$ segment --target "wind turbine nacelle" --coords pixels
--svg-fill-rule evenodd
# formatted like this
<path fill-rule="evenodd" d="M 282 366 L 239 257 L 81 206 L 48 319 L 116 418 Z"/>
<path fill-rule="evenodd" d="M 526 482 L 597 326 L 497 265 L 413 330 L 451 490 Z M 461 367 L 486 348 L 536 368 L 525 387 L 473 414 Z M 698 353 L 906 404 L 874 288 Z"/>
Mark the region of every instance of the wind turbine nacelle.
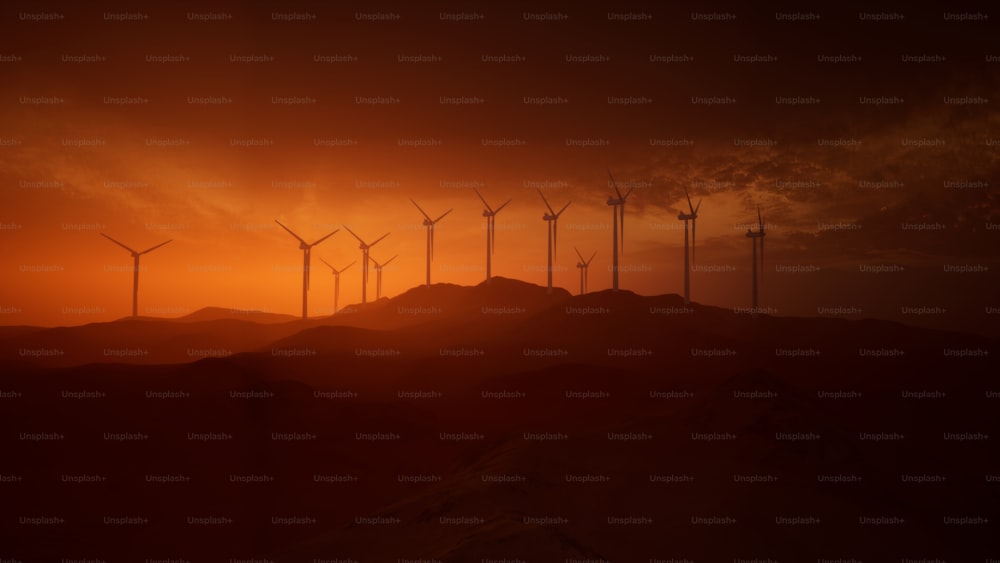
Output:
<path fill-rule="evenodd" d="M 482 216 L 485 217 L 490 217 L 493 215 L 488 210 L 485 210 L 482 212 Z"/>

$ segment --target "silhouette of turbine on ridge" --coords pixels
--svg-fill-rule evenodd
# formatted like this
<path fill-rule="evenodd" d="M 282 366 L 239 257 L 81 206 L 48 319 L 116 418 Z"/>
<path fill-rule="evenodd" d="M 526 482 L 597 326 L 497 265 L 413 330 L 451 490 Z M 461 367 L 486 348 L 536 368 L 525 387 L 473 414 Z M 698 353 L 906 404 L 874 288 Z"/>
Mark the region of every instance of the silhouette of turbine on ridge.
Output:
<path fill-rule="evenodd" d="M 555 212 L 539 188 L 538 192 L 542 198 L 549 212 L 543 215 L 543 220 L 547 222 L 548 230 L 548 241 L 547 292 L 552 293 L 552 282 L 553 262 L 555 254 L 557 239 L 557 223 L 560 216 L 570 204 L 572 202 L 568 202 L 557 212 Z"/>
<path fill-rule="evenodd" d="M 474 187 L 473 190 L 485 206 L 482 216 L 487 218 L 486 258 L 486 282 L 488 283 L 492 277 L 491 268 L 492 258 L 495 248 L 495 215 L 513 200 L 509 199 L 494 210 Z"/>
<path fill-rule="evenodd" d="M 424 217 L 423 225 L 427 228 L 427 249 L 426 272 L 426 285 L 428 288 L 431 284 L 431 262 L 433 258 L 434 238 L 434 230 L 436 224 L 454 209 L 450 209 L 435 219 L 431 219 L 417 203 L 411 198 L 410 200 L 421 213 Z"/>
<path fill-rule="evenodd" d="M 580 270 L 581 277 L 580 278 L 580 295 L 587 293 L 588 277 L 589 265 L 596 255 L 597 251 L 595 250 L 590 259 L 584 260 L 583 256 L 575 246 L 574 248 L 580 260 L 577 265 Z"/>
<path fill-rule="evenodd" d="M 764 248 L 765 226 L 758 204 L 757 210 L 758 212 L 758 218 L 759 230 L 755 232 L 751 229 L 747 230 L 746 237 L 751 238 L 752 248 L 752 304 L 753 314 L 756 316 L 758 307 L 758 271 L 757 248 L 757 239 L 759 239 L 760 249 L 760 276 L 762 279 L 764 266 Z"/>
<path fill-rule="evenodd" d="M 370 244 L 367 243 L 362 239 L 348 227 L 344 224 L 344 228 L 360 242 L 359 249 L 362 250 L 362 304 L 366 304 L 367 290 L 367 285 L 369 274 L 369 268 L 368 264 L 370 260 L 370 248 L 389 235 L 388 231 L 385 235 L 380 237 Z"/>
<path fill-rule="evenodd" d="M 335 299 L 333 312 L 335 315 L 338 311 L 340 282 L 340 274 L 350 268 L 355 262 L 353 261 L 339 270 L 321 258 L 319 259 L 331 269 L 335 279 Z"/>
<path fill-rule="evenodd" d="M 678 214 L 678 219 L 684 221 L 684 300 L 685 304 L 690 304 L 690 274 L 691 264 L 689 264 L 688 220 L 691 223 L 690 261 L 693 265 L 695 250 L 695 235 L 696 221 L 701 203 L 701 198 L 696 206 L 692 206 L 691 200 L 685 188 L 685 194 L 690 212 L 686 214 L 682 212 Z"/>
<path fill-rule="evenodd" d="M 376 300 L 380 299 L 381 295 L 382 282 L 382 278 L 383 268 L 394 260 L 398 255 L 394 255 L 394 256 L 387 260 L 383 263 L 379 263 L 373 258 L 369 256 L 369 260 L 374 264 L 376 272 L 376 292 Z"/>
<path fill-rule="evenodd" d="M 619 287 L 619 244 L 623 252 L 624 244 L 624 205 L 634 188 L 630 188 L 623 196 L 609 169 L 608 174 L 616 194 L 618 198 L 609 197 L 606 204 L 613 207 L 613 225 L 612 286 L 613 291 L 618 291 Z M 621 242 L 619 243 L 619 230 Z"/>
<path fill-rule="evenodd" d="M 302 319 L 307 319 L 308 312 L 307 311 L 308 291 L 310 283 L 310 266 L 311 248 L 319 244 L 340 230 L 338 229 L 333 231 L 310 244 L 300 237 L 286 226 L 276 219 L 275 222 L 300 242 L 299 248 L 303 251 L 303 276 Z"/>
<path fill-rule="evenodd" d="M 172 241 L 172 239 L 166 241 L 140 252 L 133 249 L 105 234 L 101 232 L 101 235 L 130 252 L 133 258 L 133 292 L 132 315 L 133 319 L 137 317 L 137 303 L 138 293 L 139 271 L 139 259 L 141 255 L 146 254 Z"/>

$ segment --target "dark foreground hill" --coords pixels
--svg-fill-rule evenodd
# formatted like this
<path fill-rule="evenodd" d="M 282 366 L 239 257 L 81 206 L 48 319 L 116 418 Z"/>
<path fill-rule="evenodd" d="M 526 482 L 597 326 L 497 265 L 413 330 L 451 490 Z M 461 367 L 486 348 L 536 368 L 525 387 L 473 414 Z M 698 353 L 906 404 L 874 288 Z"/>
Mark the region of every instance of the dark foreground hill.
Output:
<path fill-rule="evenodd" d="M 131 319 L 59 328 L 10 327 L 0 333 L 0 364 L 15 366 L 57 367 L 101 363 L 169 364 L 247 353 L 283 359 L 334 361 L 346 368 L 347 357 L 397 359 L 412 367 L 453 359 L 486 359 L 484 369 L 507 371 L 526 358 L 536 366 L 570 362 L 655 370 L 667 368 L 682 356 L 706 359 L 706 367 L 751 355 L 819 363 L 861 356 L 859 349 L 895 350 L 935 362 L 945 356 L 947 349 L 986 347 L 996 340 L 959 333 L 914 328 L 886 321 L 758 316 L 699 304 L 684 305 L 678 295 L 642 296 L 626 291 L 604 291 L 576 297 L 557 287 L 551 295 L 542 287 L 515 280 L 495 277 L 491 283 L 471 287 L 446 284 L 416 287 L 394 298 L 345 307 L 341 314 L 302 321 L 286 315 L 207 308 L 177 319 Z"/>
<path fill-rule="evenodd" d="M 936 558 L 959 561 L 997 557 L 993 540 L 1000 473 L 993 441 L 999 435 L 996 341 L 971 335 L 918 329 L 888 322 L 756 317 L 701 305 L 684 306 L 678 297 L 605 292 L 575 297 L 506 279 L 491 287 L 431 286 L 335 318 L 263 324 L 224 318 L 179 321 L 131 321 L 11 335 L 3 346 L 44 335 L 53 345 L 91 347 L 111 336 L 174 342 L 174 354 L 196 337 L 231 343 L 233 355 L 157 364 L 116 361 L 70 365 L 8 358 L 0 385 L 0 514 L 3 555 L 30 562 L 82 557 L 108 560 L 429 561 L 874 560 Z"/>

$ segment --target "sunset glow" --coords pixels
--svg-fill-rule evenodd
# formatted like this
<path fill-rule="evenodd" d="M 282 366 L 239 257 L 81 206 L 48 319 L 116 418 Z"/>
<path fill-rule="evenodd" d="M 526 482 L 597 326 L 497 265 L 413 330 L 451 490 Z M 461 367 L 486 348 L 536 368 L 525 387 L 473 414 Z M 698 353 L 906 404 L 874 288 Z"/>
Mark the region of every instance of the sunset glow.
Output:
<path fill-rule="evenodd" d="M 295 313 L 299 300 L 300 258 L 273 219 L 293 225 L 308 238 L 345 225 L 370 234 L 392 231 L 376 253 L 401 255 L 385 272 L 384 292 L 391 296 L 421 283 L 424 256 L 422 218 L 407 200 L 412 197 L 435 209 L 456 209 L 437 229 L 435 281 L 472 285 L 485 278 L 485 220 L 472 186 L 494 201 L 515 200 L 497 219 L 495 274 L 545 283 L 545 227 L 536 187 L 573 204 L 562 219 L 554 284 L 576 288 L 575 247 L 598 252 L 589 277 L 592 292 L 611 287 L 608 169 L 635 192 L 627 205 L 621 287 L 643 294 L 681 293 L 683 189 L 703 200 L 692 299 L 728 307 L 748 304 L 749 246 L 743 235 L 759 204 L 771 226 L 761 301 L 788 314 L 811 315 L 818 305 L 859 305 L 877 316 L 896 318 L 898 306 L 947 301 L 966 322 L 987 319 L 957 296 L 993 274 L 940 275 L 944 266 L 993 264 L 997 241 L 994 180 L 998 164 L 995 111 L 975 99 L 995 97 L 996 87 L 977 38 L 984 28 L 957 25 L 948 45 L 949 63 L 899 62 L 920 32 L 860 23 L 851 43 L 830 51 L 827 35 L 839 27 L 817 21 L 808 36 L 783 42 L 794 28 L 785 22 L 759 22 L 770 44 L 750 43 L 744 34 L 705 34 L 727 23 L 693 21 L 681 7 L 658 12 L 656 23 L 609 23 L 601 10 L 579 10 L 569 22 L 531 20 L 514 6 L 492 14 L 490 24 L 454 23 L 427 9 L 397 9 L 401 22 L 353 21 L 353 10 L 316 5 L 307 10 L 317 21 L 284 21 L 268 9 L 230 9 L 231 22 L 175 7 L 149 10 L 149 22 L 119 22 L 83 7 L 64 12 L 65 20 L 22 22 L 8 9 L 4 31 L 17 52 L 4 60 L 0 160 L 4 323 L 60 325 L 115 319 L 129 312 L 127 255 L 97 235 L 101 232 L 143 248 L 173 238 L 175 243 L 142 262 L 140 315 L 177 316 L 209 305 Z M 935 290 L 880 308 L 881 278 L 859 272 L 866 263 L 907 268 L 890 286 L 925 273 Z M 316 249 L 316 255 L 338 265 L 360 258 L 355 241 L 343 231 Z M 311 314 L 324 315 L 332 311 L 332 275 L 316 269 Z M 342 303 L 360 301 L 360 270 L 344 277 Z M 824 53 L 858 53 L 861 61 L 826 62 Z M 524 44 L 497 43 L 516 28 Z M 898 35 L 894 49 L 885 48 L 884 32 Z"/>
<path fill-rule="evenodd" d="M 994 5 L 899 3 L 894 7 L 691 2 L 328 2 L 72 2 L 45 0 L 0 6 L 0 562 L 477 563 L 996 561 L 997 411 L 1000 343 L 1000 111 L 1000 13 Z"/>

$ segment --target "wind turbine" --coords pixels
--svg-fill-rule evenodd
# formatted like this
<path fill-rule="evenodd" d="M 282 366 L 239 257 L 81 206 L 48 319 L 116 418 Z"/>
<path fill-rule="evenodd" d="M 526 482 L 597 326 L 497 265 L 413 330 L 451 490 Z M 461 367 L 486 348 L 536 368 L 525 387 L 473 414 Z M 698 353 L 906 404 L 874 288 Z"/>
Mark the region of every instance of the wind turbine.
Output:
<path fill-rule="evenodd" d="M 338 270 L 330 264 L 321 258 L 319 259 L 331 269 L 335 279 L 335 295 L 334 314 L 337 314 L 338 309 L 340 282 L 340 274 L 352 266 L 356 262 L 353 262 Z"/>
<path fill-rule="evenodd" d="M 690 303 L 690 274 L 689 255 L 688 232 L 688 220 L 691 224 L 690 263 L 693 264 L 695 252 L 695 234 L 697 214 L 702 200 L 700 198 L 697 206 L 692 206 L 691 200 L 685 188 L 685 194 L 689 208 L 690 213 L 686 214 L 682 212 L 678 214 L 678 219 L 684 221 L 684 298 L 685 305 Z"/>
<path fill-rule="evenodd" d="M 557 222 L 559 217 L 572 202 L 568 202 L 557 212 L 555 212 L 539 188 L 538 192 L 542 198 L 549 212 L 543 215 L 543 220 L 547 221 L 548 229 L 548 260 L 547 275 L 548 281 L 547 290 L 550 294 L 552 290 L 552 283 L 553 261 L 555 254 L 557 239 Z"/>
<path fill-rule="evenodd" d="M 495 248 L 495 217 L 497 213 L 510 203 L 511 199 L 509 199 L 495 210 L 490 206 L 477 190 L 474 187 L 473 190 L 483 203 L 485 208 L 481 215 L 487 218 L 486 261 L 486 281 L 489 282 L 491 278 L 491 257 Z"/>
<path fill-rule="evenodd" d="M 588 271 L 590 263 L 596 255 L 597 251 L 596 250 L 588 260 L 584 260 L 583 256 L 575 246 L 574 248 L 580 260 L 577 266 L 580 270 L 581 275 L 580 280 L 581 287 L 580 292 L 581 296 L 587 292 Z"/>
<path fill-rule="evenodd" d="M 303 275 L 302 320 L 307 319 L 307 298 L 310 281 L 310 266 L 311 248 L 319 244 L 340 230 L 337 229 L 310 244 L 300 237 L 279 221 L 274 221 L 278 224 L 296 239 L 300 242 L 299 248 L 303 251 Z"/>
<path fill-rule="evenodd" d="M 344 224 L 344 228 L 360 242 L 359 249 L 362 250 L 362 270 L 363 274 L 362 279 L 362 304 L 366 304 L 366 294 L 368 278 L 368 264 L 370 260 L 369 252 L 370 248 L 389 235 L 391 233 L 387 233 L 370 244 L 368 244 Z"/>
<path fill-rule="evenodd" d="M 394 260 L 398 255 L 394 255 L 393 257 L 389 259 L 384 263 L 380 264 L 374 259 L 369 256 L 369 259 L 375 266 L 377 282 L 376 283 L 377 293 L 376 300 L 380 299 L 381 294 L 382 280 L 382 274 L 383 268 Z"/>
<path fill-rule="evenodd" d="M 757 251 L 757 243 L 756 239 L 760 239 L 760 275 L 762 279 L 764 267 L 764 247 L 765 225 L 762 218 L 759 205 L 757 206 L 758 216 L 759 230 L 755 232 L 751 229 L 747 230 L 746 237 L 751 239 L 753 251 L 752 266 L 752 304 L 753 314 L 756 315 L 758 306 L 758 274 Z"/>
<path fill-rule="evenodd" d="M 436 219 L 432 220 L 416 202 L 411 198 L 410 200 L 417 208 L 425 218 L 423 224 L 427 229 L 427 253 L 426 276 L 426 284 L 428 288 L 431 284 L 431 262 L 433 257 L 434 235 L 434 225 L 451 212 L 454 209 L 450 209 Z"/>
<path fill-rule="evenodd" d="M 139 259 L 141 255 L 148 253 L 172 241 L 172 239 L 159 244 L 140 252 L 136 251 L 120 242 L 101 232 L 101 235 L 130 252 L 133 258 L 133 293 L 132 316 L 133 318 L 137 317 L 137 301 L 138 291 L 139 269 Z"/>
<path fill-rule="evenodd" d="M 609 197 L 606 204 L 613 207 L 613 267 L 612 265 L 613 278 L 612 289 L 616 292 L 619 288 L 619 228 L 621 233 L 621 247 L 623 252 L 624 242 L 624 205 L 634 188 L 630 188 L 623 196 L 610 172 L 608 172 L 613 187 L 618 198 Z"/>

